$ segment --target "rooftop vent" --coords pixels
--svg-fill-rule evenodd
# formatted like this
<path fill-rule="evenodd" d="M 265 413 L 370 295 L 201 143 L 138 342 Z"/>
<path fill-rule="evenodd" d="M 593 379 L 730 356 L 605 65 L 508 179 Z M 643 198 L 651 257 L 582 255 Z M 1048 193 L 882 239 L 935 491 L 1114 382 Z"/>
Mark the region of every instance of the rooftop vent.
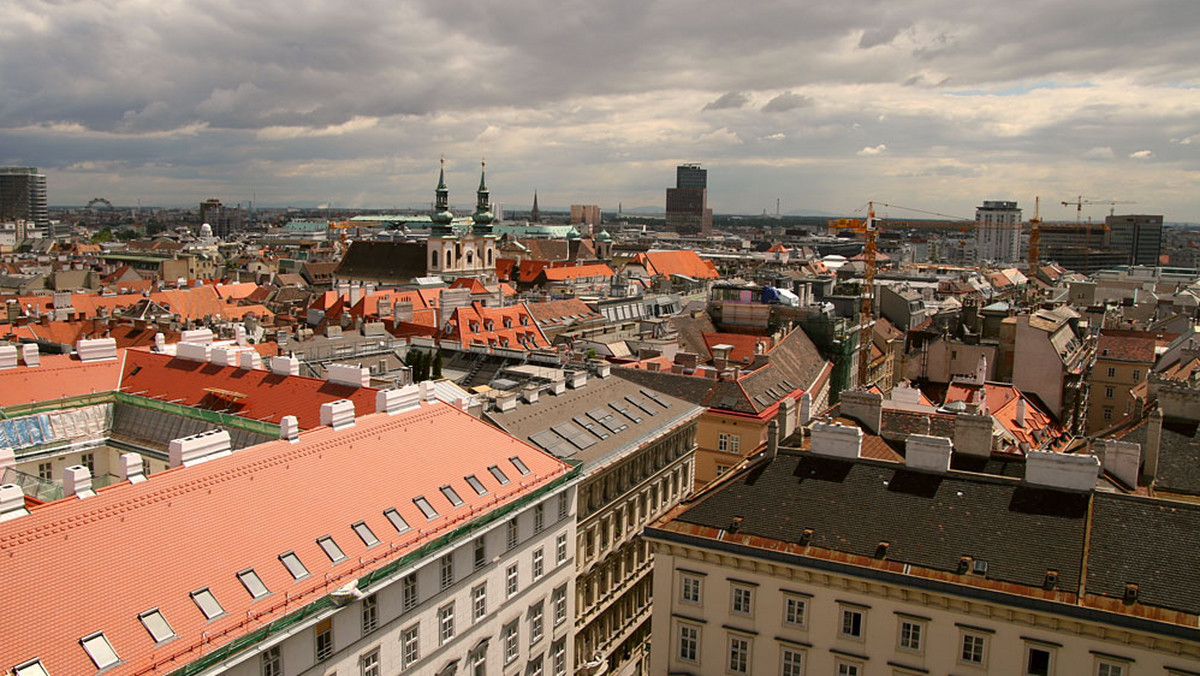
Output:
<path fill-rule="evenodd" d="M 333 384 L 345 385 L 353 387 L 367 387 L 370 382 L 370 373 L 369 368 L 354 365 L 342 364 L 331 364 L 327 367 L 326 376 L 326 380 Z"/>
<path fill-rule="evenodd" d="M 1053 590 L 1057 587 L 1059 574 L 1057 570 L 1052 569 L 1048 569 L 1045 574 L 1043 586 L 1044 590 Z"/>
<path fill-rule="evenodd" d="M 117 344 L 115 338 L 100 338 L 96 339 L 81 339 L 76 344 L 76 350 L 81 361 L 88 362 L 112 359 L 117 359 Z"/>
<path fill-rule="evenodd" d="M 802 532 L 799 541 L 800 546 L 807 546 L 811 543 L 812 537 L 815 531 L 811 528 L 805 528 Z"/>
<path fill-rule="evenodd" d="M 728 533 L 733 534 L 739 532 L 743 521 L 743 517 L 737 516 L 732 519 L 730 524 L 728 528 Z"/>
<path fill-rule="evenodd" d="M 294 443 L 298 441 L 299 429 L 297 417 L 292 415 L 282 416 L 280 423 L 280 439 Z"/>
<path fill-rule="evenodd" d="M 21 346 L 21 356 L 27 367 L 36 367 L 40 366 L 40 355 L 38 347 L 36 344 L 26 344 Z"/>
<path fill-rule="evenodd" d="M 16 368 L 18 365 L 18 348 L 14 345 L 4 345 L 0 347 L 0 369 L 5 369 Z"/>
<path fill-rule="evenodd" d="M 378 391 L 376 397 L 376 412 L 384 412 L 390 415 L 419 408 L 421 399 L 423 383 L 416 385 L 409 385 L 398 388 Z"/>
<path fill-rule="evenodd" d="M 0 486 L 0 522 L 6 521 L 26 515 L 29 513 L 25 506 L 25 501 L 23 492 L 19 486 L 14 484 L 5 484 Z"/>
<path fill-rule="evenodd" d="M 199 329 L 182 331 L 180 335 L 180 342 L 193 343 L 207 345 L 211 345 L 214 339 L 214 335 L 211 329 L 203 328 L 205 329 Z"/>
<path fill-rule="evenodd" d="M 1132 604 L 1138 602 L 1139 592 L 1139 585 L 1135 583 L 1127 583 L 1125 586 L 1123 601 L 1127 604 Z"/>
<path fill-rule="evenodd" d="M 275 356 L 270 359 L 270 371 L 276 375 L 293 376 L 299 375 L 299 360 L 294 357 Z"/>
<path fill-rule="evenodd" d="M 141 456 L 135 453 L 124 453 L 119 457 L 118 474 L 119 480 L 128 481 L 131 483 L 139 483 L 147 480 L 144 471 L 144 466 Z"/>
<path fill-rule="evenodd" d="M 961 556 L 957 568 L 957 574 L 967 574 L 971 569 L 972 561 L 972 557 L 968 556 Z"/>
<path fill-rule="evenodd" d="M 260 370 L 264 367 L 261 355 L 254 351 L 242 351 L 238 357 L 238 368 L 244 370 Z"/>
<path fill-rule="evenodd" d="M 875 553 L 874 558 L 878 559 L 882 559 L 886 558 L 890 545 L 890 541 L 880 541 L 877 546 Z"/>
<path fill-rule="evenodd" d="M 180 359 L 198 362 L 207 362 L 211 360 L 212 353 L 212 349 L 211 345 L 197 343 L 181 342 L 176 345 L 176 356 Z"/>
<path fill-rule="evenodd" d="M 352 401 L 345 399 L 339 400 L 322 404 L 320 410 L 320 424 L 329 426 L 336 430 L 355 425 L 355 407 Z"/>
<path fill-rule="evenodd" d="M 170 467 L 189 466 L 232 454 L 230 433 L 225 430 L 210 430 L 208 431 L 171 441 L 169 447 L 169 457 Z"/>
<path fill-rule="evenodd" d="M 92 478 L 91 473 L 88 468 L 82 465 L 74 465 L 66 468 L 64 472 L 63 485 L 63 489 L 64 497 L 74 495 L 81 499 L 91 497 L 95 494 L 92 488 Z"/>

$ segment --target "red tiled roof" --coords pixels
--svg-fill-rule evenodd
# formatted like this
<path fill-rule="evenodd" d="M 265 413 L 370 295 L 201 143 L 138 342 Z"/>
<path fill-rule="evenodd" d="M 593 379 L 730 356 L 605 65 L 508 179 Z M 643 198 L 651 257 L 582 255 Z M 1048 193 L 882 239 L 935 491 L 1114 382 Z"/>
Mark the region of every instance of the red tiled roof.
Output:
<path fill-rule="evenodd" d="M 118 359 L 92 362 L 82 362 L 67 355 L 40 355 L 41 366 L 31 368 L 22 365 L 16 368 L 0 370 L 0 407 L 39 402 L 118 389 L 126 351 L 118 351 Z"/>
<path fill-rule="evenodd" d="M 513 280 L 513 271 L 516 269 L 518 261 L 516 259 L 500 258 L 496 258 L 496 272 L 498 280 L 509 281 Z"/>
<path fill-rule="evenodd" d="M 527 309 L 539 325 L 556 324 L 564 323 L 569 320 L 580 321 L 603 319 L 603 315 L 594 311 L 584 302 L 578 299 L 567 299 L 526 304 Z"/>
<path fill-rule="evenodd" d="M 1001 425 L 1018 443 L 1025 442 L 1033 448 L 1042 448 L 1045 441 L 1058 440 L 1066 437 L 1066 432 L 1049 414 L 1041 409 L 1032 398 L 1026 397 L 1012 385 L 1000 383 L 984 383 L 983 392 L 989 414 L 995 422 Z M 978 400 L 980 386 L 957 383 L 952 383 L 947 389 L 945 403 L 958 401 L 969 402 Z M 1024 424 L 1017 425 L 1017 415 L 1018 402 L 1021 398 L 1025 400 L 1026 412 Z M 1042 444 L 1033 438 L 1033 432 L 1039 430 L 1044 434 Z M 999 449 L 1014 451 L 1017 449 Z"/>
<path fill-rule="evenodd" d="M 128 353 L 121 383 L 124 391 L 148 397 L 157 397 L 199 408 L 226 410 L 243 416 L 278 423 L 284 415 L 295 415 L 302 430 L 320 426 L 320 404 L 347 398 L 354 402 L 356 411 L 360 414 L 375 411 L 376 388 L 332 384 L 316 378 L 277 375 L 265 370 L 248 371 L 232 367 L 189 361 L 162 354 L 131 349 Z M 212 394 L 213 389 L 242 393 L 246 397 L 234 401 Z"/>
<path fill-rule="evenodd" d="M 706 332 L 701 335 L 710 353 L 714 345 L 726 344 L 732 346 L 729 357 L 733 361 L 748 363 L 752 360 L 755 353 L 756 345 L 762 344 L 764 351 L 770 350 L 772 341 L 770 337 L 730 333 L 712 333 Z"/>
<path fill-rule="evenodd" d="M 502 307 L 486 307 L 476 300 L 472 305 L 457 308 L 449 321 L 450 327 L 443 338 L 458 341 L 464 350 L 474 344 L 518 350 L 551 347 L 549 342 L 524 304 Z"/>
<path fill-rule="evenodd" d="M 580 278 L 601 277 L 610 277 L 614 274 L 609 266 L 604 264 L 585 265 L 564 267 L 548 267 L 543 269 L 539 276 L 547 281 L 563 281 Z"/>
<path fill-rule="evenodd" d="M 1114 360 L 1138 362 L 1151 365 L 1157 360 L 1156 347 L 1165 347 L 1179 335 L 1179 334 L 1128 330 L 1105 329 L 1100 332 L 1096 348 L 1096 360 Z"/>
<path fill-rule="evenodd" d="M 478 279 L 472 278 L 458 278 L 450 286 L 450 288 L 465 288 L 469 289 L 471 294 L 485 294 L 489 293 L 487 289 Z"/>
<path fill-rule="evenodd" d="M 561 461 L 453 407 L 439 403 L 425 403 L 409 413 L 360 417 L 353 428 L 335 431 L 327 427 L 302 433 L 298 442 L 272 441 L 200 464 L 161 472 L 138 484 L 118 483 L 88 498 L 63 500 L 33 508 L 31 514 L 0 524 L 0 554 L 5 562 L 0 595 L 23 612 L 0 616 L 0 641 L 6 666 L 37 657 L 50 675 L 89 674 L 96 672 L 79 639 L 102 631 L 122 661 L 105 673 L 115 675 L 171 671 L 308 604 L 495 509 L 509 504 L 564 475 L 569 468 Z M 138 620 L 138 614 L 157 607 L 177 637 L 158 646 Z M 188 594 L 207 587 L 226 612 L 207 621 Z M 251 567 L 272 593 L 254 600 L 235 575 Z M 293 550 L 310 574 L 294 581 L 277 557 Z M 347 557 L 334 566 L 315 539 L 330 534 Z M 368 549 L 350 526 L 363 520 L 382 544 Z M 382 512 L 394 507 L 412 527 L 398 534 Z M 442 516 L 428 521 L 411 500 L 423 495 Z M 438 490 L 443 484 L 455 487 L 464 504 L 455 508 Z M 494 464 L 504 469 L 513 481 L 502 487 L 486 468 Z M 478 496 L 462 478 L 474 474 L 489 492 Z M 522 478 L 509 460 L 519 456 L 532 473 Z M 455 439 L 455 453 L 445 453 L 445 439 Z"/>
<path fill-rule="evenodd" d="M 222 284 L 214 286 L 214 290 L 219 298 L 227 300 L 240 300 L 246 298 L 258 288 L 257 284 L 253 282 L 245 282 L 243 283 Z"/>
<path fill-rule="evenodd" d="M 699 279 L 716 279 L 719 275 L 713 263 L 702 259 L 693 250 L 677 250 L 673 251 L 654 251 L 638 254 L 633 258 L 634 262 L 644 265 L 649 273 L 666 276 L 675 275 L 682 275 Z"/>

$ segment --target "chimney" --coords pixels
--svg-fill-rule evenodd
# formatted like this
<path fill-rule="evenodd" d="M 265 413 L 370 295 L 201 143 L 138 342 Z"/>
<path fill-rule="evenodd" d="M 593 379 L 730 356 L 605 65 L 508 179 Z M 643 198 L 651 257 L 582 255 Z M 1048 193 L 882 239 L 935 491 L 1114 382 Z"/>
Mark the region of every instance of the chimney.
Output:
<path fill-rule="evenodd" d="M 992 451 L 993 433 L 993 422 L 991 417 L 966 413 L 961 413 L 955 416 L 953 444 L 955 451 L 967 455 L 981 457 L 989 457 Z"/>
<path fill-rule="evenodd" d="M 680 375 L 684 375 L 684 365 L 677 363 L 673 363 L 670 372 L 673 374 Z"/>
<path fill-rule="evenodd" d="M 502 412 L 506 412 L 514 410 L 516 406 L 517 396 L 515 393 L 509 392 L 500 392 L 495 398 L 495 406 L 497 411 Z"/>
<path fill-rule="evenodd" d="M 238 352 L 236 348 L 222 347 L 212 347 L 210 353 L 210 360 L 212 364 L 220 366 L 234 366 L 237 362 Z"/>
<path fill-rule="evenodd" d="M 815 454 L 846 459 L 853 459 L 861 457 L 863 430 L 857 427 L 846 426 L 836 423 L 832 424 L 816 423 L 812 428 L 811 451 Z"/>
<path fill-rule="evenodd" d="M 1154 482 L 1157 474 L 1162 438 L 1163 412 L 1160 407 L 1156 406 L 1148 417 L 1146 432 L 1146 442 L 1142 450 L 1143 461 L 1141 471 L 1143 484 L 1150 485 Z"/>
<path fill-rule="evenodd" d="M 1050 451 L 1030 450 L 1026 456 L 1025 481 L 1029 484 L 1074 491 L 1090 491 L 1094 490 L 1100 467 L 1100 460 L 1095 456 L 1088 454 L 1067 454 Z"/>
<path fill-rule="evenodd" d="M 1015 424 L 1020 427 L 1024 427 L 1026 423 L 1026 402 L 1023 396 L 1019 396 L 1017 402 L 1015 418 Z"/>
<path fill-rule="evenodd" d="M 522 400 L 527 404 L 533 404 L 537 402 L 539 398 L 539 390 L 537 386 L 533 385 L 526 385 L 522 391 Z"/>
<path fill-rule="evenodd" d="M 568 378 L 568 386 L 573 389 L 578 389 L 582 388 L 587 384 L 588 374 L 586 371 L 574 371 L 569 373 Z"/>
<path fill-rule="evenodd" d="M 242 352 L 238 355 L 238 368 L 244 370 L 260 370 L 263 368 L 262 357 L 256 352 L 251 350 Z"/>
<path fill-rule="evenodd" d="M 851 391 L 840 394 L 840 409 L 842 414 L 855 420 L 862 424 L 867 431 L 873 434 L 878 434 L 881 426 L 882 408 L 882 396 L 874 392 Z"/>
<path fill-rule="evenodd" d="M 235 341 L 238 346 L 244 347 L 248 346 L 247 333 L 245 327 L 242 325 L 236 325 L 234 328 Z"/>
<path fill-rule="evenodd" d="M 6 521 L 23 516 L 30 514 L 25 506 L 25 498 L 22 490 L 17 484 L 5 484 L 0 486 L 0 522 Z"/>
<path fill-rule="evenodd" d="M 598 362 L 595 367 L 595 372 L 597 377 L 603 379 L 609 378 L 611 374 L 611 364 L 604 362 Z"/>
<path fill-rule="evenodd" d="M 698 355 L 682 351 L 675 354 L 674 361 L 677 364 L 682 365 L 685 370 L 694 370 L 698 365 Z"/>
<path fill-rule="evenodd" d="M 365 367 L 337 363 L 329 364 L 326 370 L 326 381 L 332 384 L 343 385 L 353 387 L 369 387 L 370 379 L 369 368 Z"/>
<path fill-rule="evenodd" d="M 180 342 L 195 343 L 209 345 L 213 343 L 214 337 L 213 333 L 209 328 L 189 330 L 181 332 Z"/>
<path fill-rule="evenodd" d="M 207 362 L 211 360 L 213 346 L 205 344 L 185 342 L 181 342 L 176 345 L 176 357 L 183 360 L 199 362 Z"/>
<path fill-rule="evenodd" d="M 232 454 L 231 439 L 228 431 L 215 429 L 171 441 L 169 445 L 169 466 L 172 468 L 180 466 L 190 466 Z"/>
<path fill-rule="evenodd" d="M 652 372 L 657 372 L 661 371 L 661 363 L 657 361 L 651 361 L 646 363 L 646 370 Z"/>
<path fill-rule="evenodd" d="M 756 370 L 768 364 L 770 360 L 770 355 L 767 353 L 755 353 L 750 366 L 751 370 Z"/>
<path fill-rule="evenodd" d="M 376 412 L 385 413 L 392 415 L 402 412 L 419 408 L 422 394 L 420 385 L 408 385 L 398 388 L 378 391 L 376 397 Z"/>
<path fill-rule="evenodd" d="M 40 353 L 37 345 L 31 343 L 22 345 L 20 349 L 21 356 L 27 367 L 40 367 Z"/>
<path fill-rule="evenodd" d="M 280 423 L 280 439 L 294 443 L 298 441 L 299 429 L 297 417 L 292 415 L 282 416 Z"/>
<path fill-rule="evenodd" d="M 780 424 L 778 419 L 773 419 L 768 423 L 767 440 L 766 457 L 768 462 L 772 461 L 777 457 L 780 437 Z"/>
<path fill-rule="evenodd" d="M 350 308 L 356 306 L 361 300 L 363 296 L 363 287 L 356 285 L 350 288 L 349 301 Z"/>
<path fill-rule="evenodd" d="M 1096 441 L 1094 449 L 1101 462 L 1102 469 L 1130 487 L 1137 487 L 1139 483 L 1139 474 L 1142 452 L 1141 446 L 1136 443 L 1118 441 L 1114 439 L 1102 439 Z"/>
<path fill-rule="evenodd" d="M 798 425 L 802 426 L 806 425 L 812 420 L 812 398 L 810 393 L 805 391 L 800 397 Z"/>
<path fill-rule="evenodd" d="M 785 396 L 780 402 L 777 412 L 776 418 L 780 423 L 780 437 L 787 440 L 794 432 L 797 426 L 797 408 L 795 399 L 790 396 Z"/>
<path fill-rule="evenodd" d="M 166 347 L 165 336 L 163 333 L 159 332 L 154 335 L 154 351 L 160 353 L 164 352 Z"/>
<path fill-rule="evenodd" d="M 270 368 L 271 372 L 277 375 L 288 376 L 294 376 L 299 375 L 299 359 L 292 357 L 275 356 L 270 358 Z"/>
<path fill-rule="evenodd" d="M 329 426 L 336 430 L 354 426 L 355 422 L 355 407 L 352 401 L 345 399 L 339 400 L 322 404 L 320 410 L 320 421 L 322 425 Z"/>
<path fill-rule="evenodd" d="M 925 435 L 911 434 L 906 438 L 905 459 L 906 466 L 912 469 L 943 473 L 949 472 L 952 454 L 952 443 L 949 438 Z"/>
<path fill-rule="evenodd" d="M 76 342 L 76 351 L 81 361 L 88 362 L 107 360 L 117 358 L 117 347 L 116 340 L 112 338 L 100 338 L 98 339 L 82 339 Z"/>
<path fill-rule="evenodd" d="M 74 465 L 66 468 L 64 472 L 63 485 L 63 491 L 64 497 L 75 495 L 80 499 L 84 499 L 95 495 L 92 486 L 92 477 L 90 471 L 84 465 Z"/>
<path fill-rule="evenodd" d="M 118 478 L 123 481 L 127 481 L 132 484 L 143 482 L 147 480 L 144 471 L 142 458 L 137 453 L 125 453 L 120 455 L 118 467 Z"/>
<path fill-rule="evenodd" d="M 565 377 L 558 377 L 552 381 L 549 390 L 553 395 L 560 395 L 564 393 L 566 388 Z"/>

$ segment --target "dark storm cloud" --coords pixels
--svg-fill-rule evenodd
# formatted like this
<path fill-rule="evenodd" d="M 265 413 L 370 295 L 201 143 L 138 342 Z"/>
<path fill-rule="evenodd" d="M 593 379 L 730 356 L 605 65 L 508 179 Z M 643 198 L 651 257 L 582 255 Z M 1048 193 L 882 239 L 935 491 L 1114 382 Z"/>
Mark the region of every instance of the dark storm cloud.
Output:
<path fill-rule="evenodd" d="M 813 106 L 814 102 L 811 98 L 790 92 L 779 95 L 773 98 L 762 108 L 762 112 L 767 113 L 781 113 L 800 108 Z"/>
<path fill-rule="evenodd" d="M 705 105 L 702 110 L 706 111 L 711 110 L 734 109 L 743 107 L 749 102 L 749 98 L 742 92 L 729 92 Z"/>

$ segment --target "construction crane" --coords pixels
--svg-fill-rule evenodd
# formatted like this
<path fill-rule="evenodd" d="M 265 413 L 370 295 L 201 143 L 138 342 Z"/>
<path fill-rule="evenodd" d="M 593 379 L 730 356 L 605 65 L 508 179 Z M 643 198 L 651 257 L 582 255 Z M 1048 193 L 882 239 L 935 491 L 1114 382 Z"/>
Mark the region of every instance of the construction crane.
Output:
<path fill-rule="evenodd" d="M 1081 222 L 1081 213 L 1083 205 L 1110 205 L 1110 216 L 1115 214 L 1115 205 L 1124 204 L 1136 204 L 1136 201 L 1106 200 L 1100 200 L 1086 199 L 1078 195 L 1075 201 L 1061 201 L 1062 206 L 1075 206 L 1077 213 L 1076 223 Z"/>

